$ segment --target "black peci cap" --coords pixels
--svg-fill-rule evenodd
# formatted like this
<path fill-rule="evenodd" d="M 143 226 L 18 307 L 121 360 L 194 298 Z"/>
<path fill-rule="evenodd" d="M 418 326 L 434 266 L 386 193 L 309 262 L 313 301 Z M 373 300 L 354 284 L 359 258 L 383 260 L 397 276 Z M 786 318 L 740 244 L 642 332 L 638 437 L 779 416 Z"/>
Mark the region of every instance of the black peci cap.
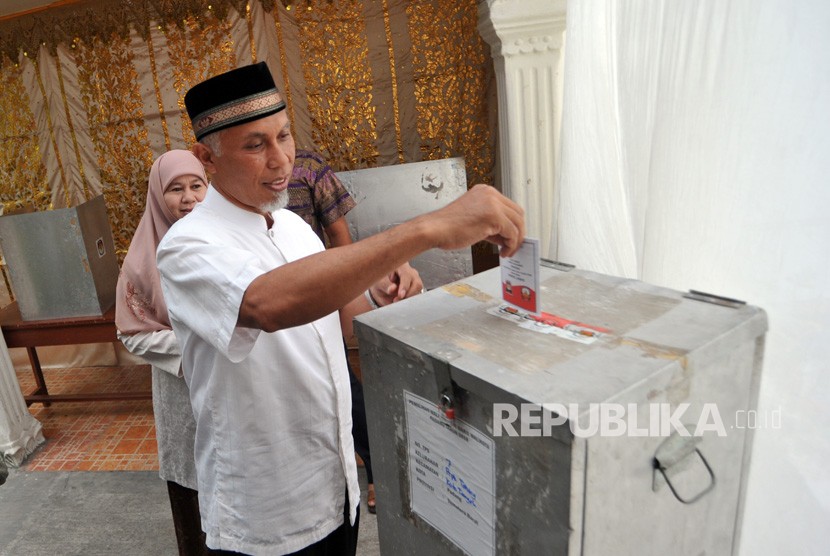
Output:
<path fill-rule="evenodd" d="M 272 76 L 265 62 L 259 63 L 235 69 L 208 79 L 192 87 L 185 95 L 185 104 L 197 141 L 211 133 L 272 115 L 284 109 L 286 103 L 279 98 L 279 93 Z"/>

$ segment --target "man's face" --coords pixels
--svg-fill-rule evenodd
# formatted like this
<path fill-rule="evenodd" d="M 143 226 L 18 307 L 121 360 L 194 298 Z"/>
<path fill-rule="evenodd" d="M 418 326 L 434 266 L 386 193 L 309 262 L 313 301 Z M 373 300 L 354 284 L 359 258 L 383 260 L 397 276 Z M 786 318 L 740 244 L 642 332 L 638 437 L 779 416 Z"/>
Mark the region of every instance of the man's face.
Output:
<path fill-rule="evenodd" d="M 271 211 L 282 197 L 287 198 L 287 190 L 295 158 L 295 145 L 285 110 L 273 115 L 244 124 L 225 129 L 220 135 L 221 155 L 211 157 L 212 164 L 206 164 L 206 168 L 212 175 L 212 183 L 225 197 L 238 206 L 254 212 L 262 213 Z"/>

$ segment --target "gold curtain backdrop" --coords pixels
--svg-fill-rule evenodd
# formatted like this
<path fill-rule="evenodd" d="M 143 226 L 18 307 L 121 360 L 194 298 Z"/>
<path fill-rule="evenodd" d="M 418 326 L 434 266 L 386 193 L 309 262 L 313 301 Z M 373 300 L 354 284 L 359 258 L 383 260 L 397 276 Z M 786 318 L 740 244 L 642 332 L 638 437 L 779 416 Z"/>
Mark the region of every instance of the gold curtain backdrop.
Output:
<path fill-rule="evenodd" d="M 186 90 L 206 77 L 258 61 L 266 60 L 287 102 L 297 147 L 317 149 L 337 171 L 464 156 L 469 183 L 494 182 L 496 119 L 495 83 L 489 49 L 477 32 L 477 0 L 303 0 L 299 1 L 79 0 L 46 10 L 0 20 L 0 200 L 7 211 L 29 205 L 41 210 L 74 206 L 103 193 L 119 257 L 123 258 L 144 207 L 148 172 L 154 158 L 172 148 L 189 148 L 195 140 L 182 102 Z"/>

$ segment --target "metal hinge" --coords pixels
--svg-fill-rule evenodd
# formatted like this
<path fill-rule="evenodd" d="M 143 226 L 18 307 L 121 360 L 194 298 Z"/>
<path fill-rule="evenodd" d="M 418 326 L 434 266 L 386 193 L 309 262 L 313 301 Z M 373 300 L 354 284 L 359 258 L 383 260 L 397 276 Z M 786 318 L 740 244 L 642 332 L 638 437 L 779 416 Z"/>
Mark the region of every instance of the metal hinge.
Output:
<path fill-rule="evenodd" d="M 540 258 L 540 265 L 543 266 L 561 271 L 566 272 L 570 271 L 576 268 L 575 265 L 560 262 L 544 258 Z"/>
<path fill-rule="evenodd" d="M 438 358 L 433 358 L 431 362 L 432 369 L 439 397 L 437 401 L 439 406 L 449 420 L 454 420 L 458 403 L 458 399 L 456 391 L 456 386 L 451 377 L 451 368 L 449 362 Z"/>
<path fill-rule="evenodd" d="M 683 295 L 683 297 L 696 300 L 719 305 L 732 308 L 740 308 L 746 305 L 745 301 L 725 297 L 693 290 L 689 290 L 689 292 Z"/>

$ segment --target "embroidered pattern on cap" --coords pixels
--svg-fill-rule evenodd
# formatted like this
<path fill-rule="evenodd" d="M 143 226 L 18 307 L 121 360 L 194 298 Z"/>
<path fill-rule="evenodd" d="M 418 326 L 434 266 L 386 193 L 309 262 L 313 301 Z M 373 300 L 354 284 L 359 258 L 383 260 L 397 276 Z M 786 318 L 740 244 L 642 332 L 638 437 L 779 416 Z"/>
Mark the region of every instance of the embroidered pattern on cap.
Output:
<path fill-rule="evenodd" d="M 268 91 L 233 101 L 217 107 L 200 115 L 194 119 L 192 127 L 197 139 L 222 127 L 228 127 L 236 122 L 272 111 L 277 112 L 285 108 L 285 102 L 279 99 L 279 95 L 276 89 Z"/>

